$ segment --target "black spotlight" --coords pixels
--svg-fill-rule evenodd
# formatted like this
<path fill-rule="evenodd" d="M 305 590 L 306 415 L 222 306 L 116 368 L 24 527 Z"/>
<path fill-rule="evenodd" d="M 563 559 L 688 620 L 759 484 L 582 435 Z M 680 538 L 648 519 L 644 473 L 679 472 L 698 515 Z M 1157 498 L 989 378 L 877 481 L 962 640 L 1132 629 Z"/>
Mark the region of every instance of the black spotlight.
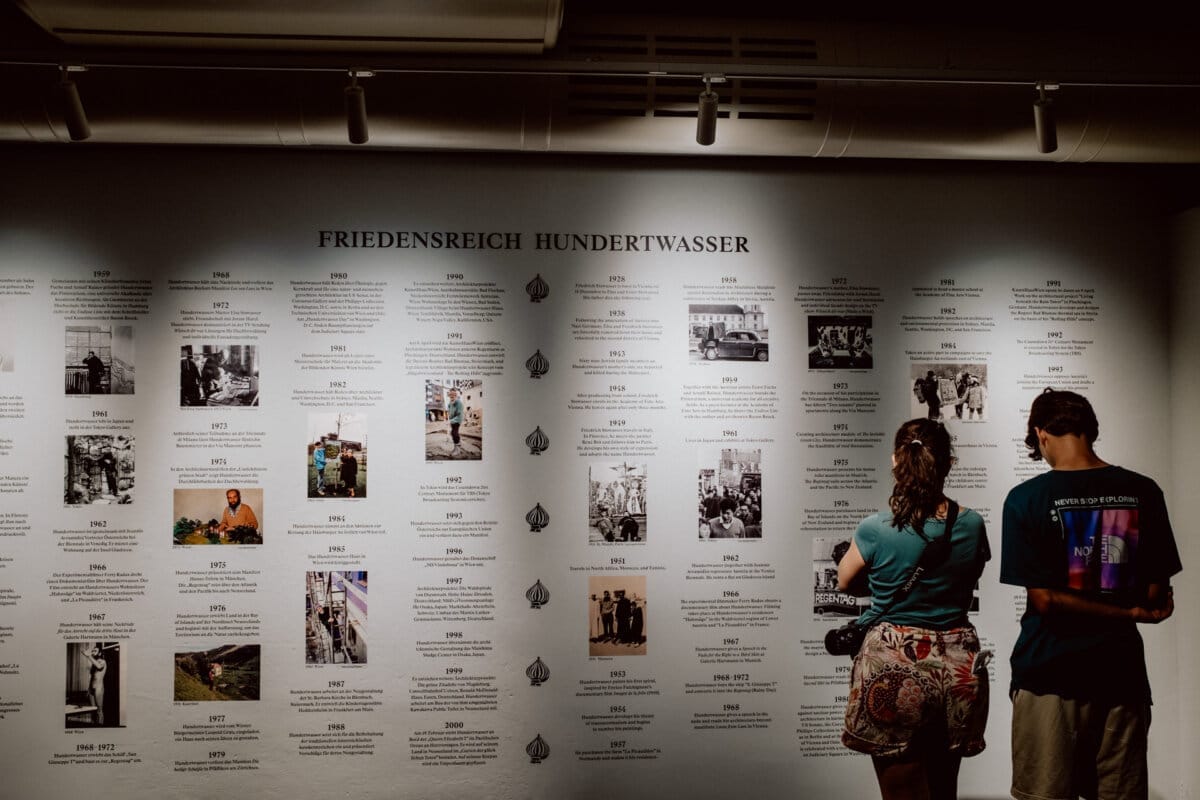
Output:
<path fill-rule="evenodd" d="M 362 144 L 367 143 L 369 139 L 367 114 L 364 88 L 357 83 L 358 77 L 369 77 L 372 73 L 355 70 L 350 70 L 351 83 L 344 89 L 348 137 L 350 142 L 354 144 Z"/>
<path fill-rule="evenodd" d="M 1037 86 L 1038 96 L 1033 105 L 1036 139 L 1039 153 L 1051 153 L 1057 149 L 1057 135 L 1053 99 L 1046 95 L 1046 84 L 1039 82 Z"/>
<path fill-rule="evenodd" d="M 68 130 L 70 141 L 86 141 L 91 135 L 91 130 L 76 84 L 70 77 L 71 71 L 82 71 L 82 68 L 75 68 L 63 67 L 61 71 L 61 77 L 57 88 L 59 100 L 62 108 L 63 118 Z"/>
<path fill-rule="evenodd" d="M 699 145 L 710 146 L 716 141 L 716 128 L 719 106 L 719 95 L 711 89 L 711 76 L 704 76 L 705 88 L 700 94 L 698 100 L 698 107 L 696 140 Z"/>

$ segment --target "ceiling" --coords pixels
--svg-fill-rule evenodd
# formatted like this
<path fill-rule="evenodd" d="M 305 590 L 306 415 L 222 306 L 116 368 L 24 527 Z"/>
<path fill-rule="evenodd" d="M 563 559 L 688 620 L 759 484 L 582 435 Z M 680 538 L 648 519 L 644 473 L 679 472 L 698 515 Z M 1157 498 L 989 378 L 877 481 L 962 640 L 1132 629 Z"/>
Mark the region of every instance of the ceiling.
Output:
<path fill-rule="evenodd" d="M 0 0 L 0 142 L 70 143 L 59 84 L 61 67 L 83 68 L 71 74 L 91 128 L 91 143 L 250 145 L 277 147 L 349 147 L 344 90 L 354 69 L 365 94 L 370 141 L 356 147 L 583 153 L 864 157 L 1151 163 L 1200 163 L 1200 68 L 1195 29 L 1181 19 L 1067 11 L 1028 14 L 956 11 L 799 10 L 800 3 L 679 3 L 668 0 L 342 0 L 215 0 L 187 5 L 165 0 Z M 1035 144 L 1032 106 L 1039 81 L 1051 85 L 1059 147 L 1043 155 Z M 697 98 L 707 74 L 720 98 L 716 142 L 707 148 L 696 144 Z"/>

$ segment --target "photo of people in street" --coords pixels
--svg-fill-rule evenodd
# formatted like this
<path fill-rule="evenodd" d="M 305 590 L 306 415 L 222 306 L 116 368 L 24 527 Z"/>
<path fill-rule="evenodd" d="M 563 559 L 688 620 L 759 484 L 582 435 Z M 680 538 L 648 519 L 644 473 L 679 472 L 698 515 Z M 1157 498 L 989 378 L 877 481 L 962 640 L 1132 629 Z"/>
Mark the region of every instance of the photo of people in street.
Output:
<path fill-rule="evenodd" d="M 307 497 L 312 498 L 365 498 L 367 493 L 367 422 L 365 414 L 344 412 L 321 412 L 308 414 L 306 461 L 307 467 Z"/>
<path fill-rule="evenodd" d="M 589 656 L 646 655 L 648 612 L 646 594 L 646 576 L 590 576 L 588 580 L 589 610 Z"/>
<path fill-rule="evenodd" d="M 135 385 L 134 334 L 133 327 L 128 325 L 67 325 L 65 332 L 65 394 L 74 395 L 133 394 Z"/>
<path fill-rule="evenodd" d="M 211 406 L 257 406 L 259 402 L 259 362 L 257 345 L 219 344 L 186 344 L 181 347 L 180 407 Z"/>
<path fill-rule="evenodd" d="M 869 602 L 864 598 L 862 606 L 857 598 L 838 589 L 837 566 L 841 559 L 850 549 L 852 530 L 842 535 L 834 536 L 818 536 L 813 538 L 812 557 L 814 578 L 813 591 L 813 614 L 821 616 L 857 617 Z"/>
<path fill-rule="evenodd" d="M 126 704 L 124 675 L 126 664 L 126 643 L 113 641 L 88 641 L 66 643 L 66 695 L 65 728 L 107 728 L 126 727 Z"/>
<path fill-rule="evenodd" d="M 758 539 L 762 537 L 763 498 L 762 493 L 762 451 L 758 449 L 716 448 L 703 448 L 699 454 L 697 523 L 699 539 Z"/>
<path fill-rule="evenodd" d="M 261 670 L 261 644 L 226 644 L 208 650 L 175 653 L 174 688 L 173 699 L 178 702 L 201 701 L 256 701 L 260 699 Z"/>
<path fill-rule="evenodd" d="M 134 502 L 135 492 L 134 474 L 135 468 L 134 436 L 102 435 L 70 435 L 66 437 L 64 488 L 64 505 L 115 504 L 129 504 Z"/>
<path fill-rule="evenodd" d="M 483 434 L 483 380 L 442 378 L 426 381 L 425 400 L 425 457 L 427 461 L 448 460 L 482 460 Z"/>
<path fill-rule="evenodd" d="M 645 464 L 625 462 L 605 462 L 589 463 L 588 514 L 589 542 L 593 544 L 640 542 L 647 542 L 646 475 Z"/>
<path fill-rule="evenodd" d="M 873 318 L 868 315 L 810 315 L 807 319 L 808 345 L 808 369 L 873 369 Z"/>
<path fill-rule="evenodd" d="M 921 362 L 911 364 L 909 387 L 911 394 L 910 407 L 913 417 L 925 417 L 940 421 L 947 425 L 960 422 L 982 422 L 987 420 L 989 415 L 987 365 L 979 362 Z"/>
<path fill-rule="evenodd" d="M 260 516 L 262 510 L 263 488 L 232 487 L 225 489 L 174 489 L 174 513 L 173 540 L 175 545 L 256 545 L 263 543 L 263 528 Z"/>

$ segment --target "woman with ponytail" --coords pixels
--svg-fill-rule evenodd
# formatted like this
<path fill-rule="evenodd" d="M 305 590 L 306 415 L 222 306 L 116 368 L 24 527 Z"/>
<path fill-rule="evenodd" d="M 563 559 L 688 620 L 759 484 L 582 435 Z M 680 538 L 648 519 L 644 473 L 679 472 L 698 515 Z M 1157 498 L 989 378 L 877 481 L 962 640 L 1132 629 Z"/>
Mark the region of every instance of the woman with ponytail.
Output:
<path fill-rule="evenodd" d="M 837 565 L 840 589 L 871 598 L 872 604 L 858 620 L 869 629 L 853 665 L 842 741 L 845 746 L 871 755 L 883 800 L 907 798 L 955 800 L 960 759 L 983 751 L 988 702 L 987 654 L 980 652 L 979 640 L 967 617 L 976 584 L 990 555 L 983 519 L 975 510 L 961 509 L 944 495 L 944 483 L 954 461 L 949 432 L 937 421 L 916 418 L 903 424 L 896 433 L 892 458 L 894 483 L 888 510 L 868 517 L 859 525 L 849 549 Z"/>

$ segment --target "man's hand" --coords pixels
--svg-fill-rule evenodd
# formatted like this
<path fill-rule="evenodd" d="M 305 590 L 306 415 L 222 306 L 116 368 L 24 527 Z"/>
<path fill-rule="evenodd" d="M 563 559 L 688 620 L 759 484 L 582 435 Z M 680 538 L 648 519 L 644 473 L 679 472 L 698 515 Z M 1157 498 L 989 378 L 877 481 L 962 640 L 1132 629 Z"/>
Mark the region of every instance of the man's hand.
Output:
<path fill-rule="evenodd" d="M 1156 624 L 1170 617 L 1174 610 L 1173 594 L 1164 584 L 1153 584 L 1148 589 L 1144 604 L 1128 608 L 1114 605 L 1070 591 L 1035 588 L 1027 589 L 1028 604 L 1042 615 L 1075 614 L 1113 619 L 1122 619 L 1142 623 Z"/>
<path fill-rule="evenodd" d="M 1165 593 L 1165 600 L 1159 605 L 1155 607 L 1135 607 L 1131 609 L 1134 622 L 1156 624 L 1167 619 L 1173 614 L 1174 609 L 1173 590 L 1167 589 Z"/>

